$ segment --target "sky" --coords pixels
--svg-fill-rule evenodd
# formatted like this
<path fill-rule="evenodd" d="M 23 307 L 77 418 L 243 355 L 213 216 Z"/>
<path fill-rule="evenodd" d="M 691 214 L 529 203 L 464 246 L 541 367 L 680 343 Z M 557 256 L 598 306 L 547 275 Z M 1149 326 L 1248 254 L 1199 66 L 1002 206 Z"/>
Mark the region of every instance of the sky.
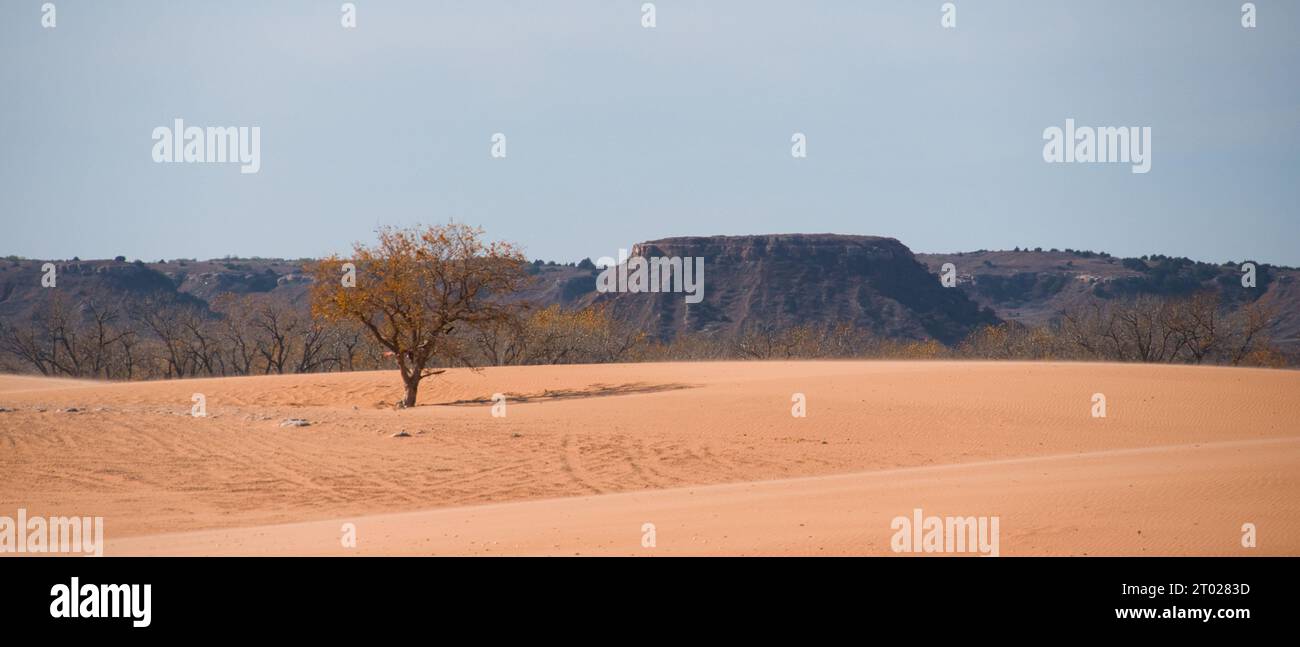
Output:
<path fill-rule="evenodd" d="M 956 27 L 944 29 L 938 0 L 663 0 L 655 3 L 655 28 L 643 28 L 642 0 L 356 1 L 356 28 L 342 27 L 340 1 L 54 0 L 56 27 L 42 27 L 42 0 L 10 0 L 0 10 L 0 254 L 41 258 L 316 257 L 373 240 L 377 226 L 457 221 L 484 227 L 489 238 L 518 242 L 530 258 L 567 261 L 613 255 L 639 241 L 673 236 L 832 232 L 896 237 L 918 253 L 1038 246 L 1300 265 L 1300 2 L 1260 0 L 1254 29 L 1242 28 L 1241 1 L 956 1 Z M 1043 159 L 1044 130 L 1070 118 L 1080 125 L 1151 127 L 1151 170 L 1135 175 L 1128 164 L 1049 164 Z M 244 175 L 235 164 L 155 163 L 153 131 L 180 118 L 188 125 L 260 127 L 260 170 Z M 806 135 L 807 158 L 791 156 L 793 133 Z M 506 158 L 491 157 L 493 134 L 506 135 Z"/>

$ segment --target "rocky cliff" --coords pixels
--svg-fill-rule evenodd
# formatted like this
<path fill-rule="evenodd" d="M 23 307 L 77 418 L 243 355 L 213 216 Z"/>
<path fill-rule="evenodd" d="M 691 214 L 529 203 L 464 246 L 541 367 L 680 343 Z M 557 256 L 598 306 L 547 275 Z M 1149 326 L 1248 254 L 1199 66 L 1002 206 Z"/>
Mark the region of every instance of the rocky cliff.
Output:
<path fill-rule="evenodd" d="M 983 310 L 961 291 L 942 287 L 936 275 L 928 271 L 903 244 L 892 238 L 822 234 L 785 234 L 773 235 L 668 238 L 639 244 L 631 250 L 631 257 L 700 257 L 704 259 L 703 300 L 690 304 L 682 293 L 604 293 L 594 300 L 611 304 L 616 315 L 667 341 L 683 331 L 706 332 L 729 336 L 756 326 L 785 327 L 807 323 L 850 323 L 887 337 L 902 339 L 934 339 L 954 344 L 979 325 L 998 322 L 990 310 Z"/>

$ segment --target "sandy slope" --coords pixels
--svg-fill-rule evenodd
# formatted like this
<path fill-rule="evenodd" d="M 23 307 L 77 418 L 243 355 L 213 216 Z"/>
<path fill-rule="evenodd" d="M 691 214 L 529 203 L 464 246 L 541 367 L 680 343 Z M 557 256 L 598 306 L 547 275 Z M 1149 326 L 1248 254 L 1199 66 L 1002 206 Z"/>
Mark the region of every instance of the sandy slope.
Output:
<path fill-rule="evenodd" d="M 183 554 L 519 554 L 889 554 L 890 519 L 921 507 L 927 515 L 1000 516 L 1000 554 L 1300 554 L 1300 373 L 1250 369 L 1090 364 L 931 362 L 773 362 L 529 367 L 450 372 L 427 384 L 417 410 L 395 411 L 388 405 L 400 395 L 393 373 L 367 373 L 106 384 L 0 377 L 0 420 L 0 516 L 25 506 L 31 514 L 104 515 L 110 553 Z M 496 391 L 511 397 L 506 418 L 493 418 L 485 401 Z M 1240 526 L 1249 521 L 1259 528 L 1259 549 L 1241 549 Z M 344 521 L 357 524 L 358 547 L 344 551 L 338 541 Z M 1108 418 L 1092 419 L 1090 397 L 1097 391 L 1108 397 Z M 807 394 L 808 418 L 790 417 L 790 397 L 796 392 Z M 208 419 L 188 416 L 194 392 L 207 396 Z M 656 548 L 641 548 L 642 523 L 656 524 Z M 289 416 L 312 420 L 310 428 L 279 427 Z"/>

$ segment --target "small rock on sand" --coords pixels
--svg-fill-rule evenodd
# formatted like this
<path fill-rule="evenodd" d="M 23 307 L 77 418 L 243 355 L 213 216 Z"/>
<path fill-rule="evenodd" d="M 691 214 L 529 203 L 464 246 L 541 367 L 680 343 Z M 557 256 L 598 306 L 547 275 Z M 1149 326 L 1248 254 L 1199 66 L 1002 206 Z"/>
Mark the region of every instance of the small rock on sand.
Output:
<path fill-rule="evenodd" d="M 310 422 L 304 419 L 298 419 L 286 419 L 280 423 L 279 427 L 303 427 L 310 426 Z"/>
<path fill-rule="evenodd" d="M 411 434 L 403 430 L 396 433 L 390 437 L 398 438 L 411 437 Z"/>

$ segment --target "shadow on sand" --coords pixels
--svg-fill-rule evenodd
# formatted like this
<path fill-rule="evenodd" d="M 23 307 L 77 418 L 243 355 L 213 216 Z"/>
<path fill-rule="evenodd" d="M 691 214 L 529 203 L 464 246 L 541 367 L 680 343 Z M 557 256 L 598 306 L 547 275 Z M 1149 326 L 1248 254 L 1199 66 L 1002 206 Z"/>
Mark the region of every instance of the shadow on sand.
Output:
<path fill-rule="evenodd" d="M 570 389 L 545 390 L 539 393 L 520 394 L 508 392 L 503 394 L 507 402 L 515 403 L 539 402 L 580 398 L 599 397 L 661 392 L 694 388 L 699 386 L 679 383 L 653 384 L 638 382 L 617 385 L 593 384 L 584 388 Z M 491 396 L 446 402 L 434 403 L 429 406 L 469 406 L 494 404 Z"/>

